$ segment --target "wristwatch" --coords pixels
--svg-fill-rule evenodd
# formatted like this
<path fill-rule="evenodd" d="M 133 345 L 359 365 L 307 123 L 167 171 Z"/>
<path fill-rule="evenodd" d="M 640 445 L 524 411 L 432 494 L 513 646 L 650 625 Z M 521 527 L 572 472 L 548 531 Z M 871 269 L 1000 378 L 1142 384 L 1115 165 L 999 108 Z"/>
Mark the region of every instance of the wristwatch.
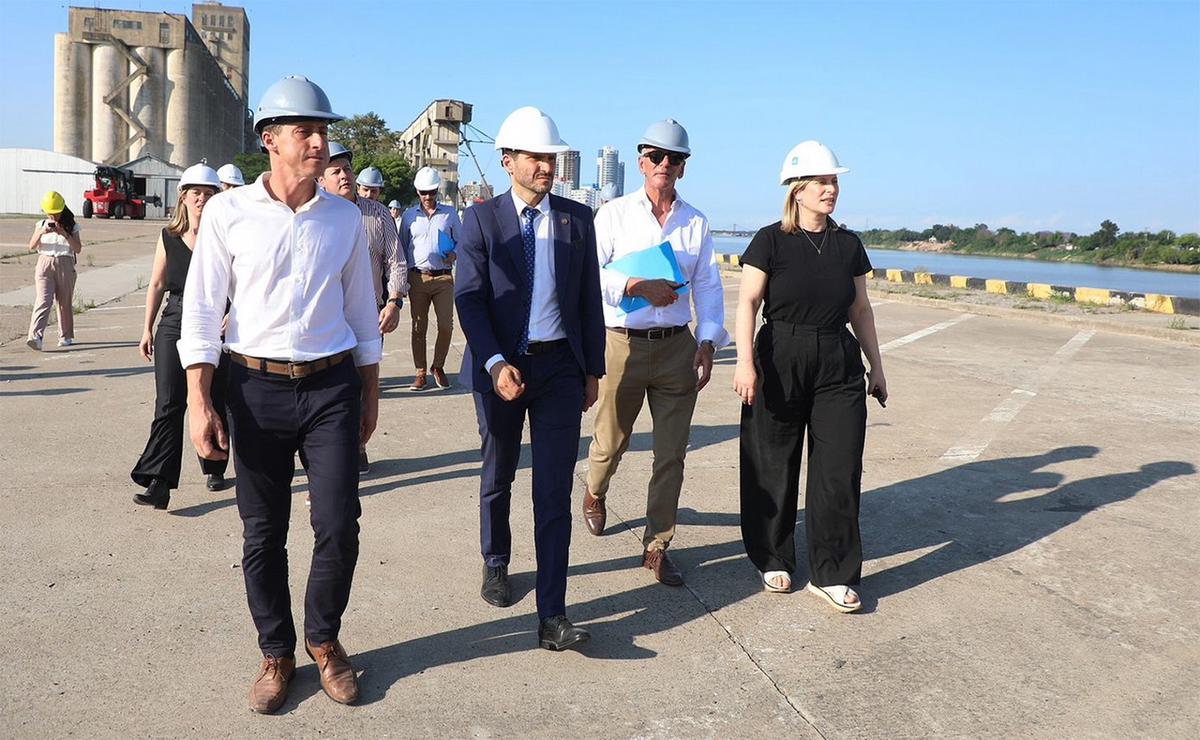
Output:
<path fill-rule="evenodd" d="M 398 306 L 402 306 L 403 302 L 403 298 L 395 298 L 389 297 L 386 302 L 389 304 L 395 304 Z"/>

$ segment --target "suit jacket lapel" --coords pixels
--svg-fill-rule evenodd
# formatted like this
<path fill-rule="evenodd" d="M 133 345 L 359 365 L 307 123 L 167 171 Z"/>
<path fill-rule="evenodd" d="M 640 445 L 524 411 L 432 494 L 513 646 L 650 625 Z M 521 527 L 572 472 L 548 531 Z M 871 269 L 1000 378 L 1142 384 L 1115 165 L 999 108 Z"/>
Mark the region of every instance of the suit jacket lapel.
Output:
<path fill-rule="evenodd" d="M 494 200 L 495 214 L 500 230 L 500 248 L 507 251 L 521 283 L 528 290 L 533 290 L 525 271 L 524 247 L 521 232 L 521 226 L 509 191 Z"/>
<path fill-rule="evenodd" d="M 568 299 L 568 287 L 570 283 L 570 268 L 573 252 L 571 237 L 572 231 L 571 215 L 567 212 L 555 210 L 551 201 L 551 230 L 554 248 L 556 290 L 560 305 L 564 305 Z"/>

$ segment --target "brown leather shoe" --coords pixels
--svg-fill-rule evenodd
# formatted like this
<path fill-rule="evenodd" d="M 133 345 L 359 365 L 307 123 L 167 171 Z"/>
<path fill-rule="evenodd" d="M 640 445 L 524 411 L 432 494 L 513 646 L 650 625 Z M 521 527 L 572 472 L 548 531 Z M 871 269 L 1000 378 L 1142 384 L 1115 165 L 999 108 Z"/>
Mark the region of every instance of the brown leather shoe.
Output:
<path fill-rule="evenodd" d="M 607 514 L 605 500 L 593 497 L 591 493 L 585 489 L 585 495 L 583 501 L 583 514 L 585 523 L 590 533 L 596 536 L 602 535 L 605 527 Z"/>
<path fill-rule="evenodd" d="M 347 655 L 338 641 L 330 641 L 315 646 L 306 639 L 305 644 L 306 653 L 316 662 L 318 668 L 322 687 L 328 696 L 339 703 L 350 704 L 358 700 L 358 687 L 356 677 Z"/>
<path fill-rule="evenodd" d="M 250 688 L 249 697 L 249 708 L 257 713 L 268 714 L 276 712 L 282 705 L 286 699 L 290 682 L 294 674 L 295 664 L 294 658 L 277 658 L 273 656 L 265 656 L 260 667 L 260 672 Z"/>
<path fill-rule="evenodd" d="M 444 371 L 441 367 L 432 367 L 430 370 L 436 385 L 439 389 L 446 389 L 450 388 L 450 384 Z"/>
<path fill-rule="evenodd" d="M 416 371 L 415 379 L 409 387 L 409 391 L 423 391 L 427 389 L 428 385 L 427 374 L 424 370 Z"/>
<path fill-rule="evenodd" d="M 652 549 L 643 552 L 642 566 L 653 572 L 657 581 L 668 586 L 682 586 L 684 582 L 681 572 L 670 559 L 665 550 L 661 549 Z"/>

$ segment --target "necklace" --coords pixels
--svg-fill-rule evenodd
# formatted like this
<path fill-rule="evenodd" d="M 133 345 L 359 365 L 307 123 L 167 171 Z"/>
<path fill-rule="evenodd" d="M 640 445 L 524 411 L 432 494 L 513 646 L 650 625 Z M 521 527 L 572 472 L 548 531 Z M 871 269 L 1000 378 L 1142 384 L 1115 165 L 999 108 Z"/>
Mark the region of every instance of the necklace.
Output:
<path fill-rule="evenodd" d="M 822 236 L 819 246 L 809 235 L 807 230 L 801 227 L 801 231 L 804 235 L 806 239 L 813 247 L 820 256 L 827 240 L 830 229 L 828 224 L 827 224 Z"/>

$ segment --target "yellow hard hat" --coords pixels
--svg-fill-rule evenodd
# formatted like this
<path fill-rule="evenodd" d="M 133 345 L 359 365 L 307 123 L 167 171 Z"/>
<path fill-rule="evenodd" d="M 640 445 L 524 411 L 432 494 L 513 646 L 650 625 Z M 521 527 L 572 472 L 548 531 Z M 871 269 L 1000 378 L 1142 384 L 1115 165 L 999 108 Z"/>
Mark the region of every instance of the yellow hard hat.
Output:
<path fill-rule="evenodd" d="M 65 201 L 62 195 L 55 191 L 48 191 L 43 197 L 41 203 L 41 208 L 45 214 L 50 215 L 61 213 L 65 208 Z"/>

